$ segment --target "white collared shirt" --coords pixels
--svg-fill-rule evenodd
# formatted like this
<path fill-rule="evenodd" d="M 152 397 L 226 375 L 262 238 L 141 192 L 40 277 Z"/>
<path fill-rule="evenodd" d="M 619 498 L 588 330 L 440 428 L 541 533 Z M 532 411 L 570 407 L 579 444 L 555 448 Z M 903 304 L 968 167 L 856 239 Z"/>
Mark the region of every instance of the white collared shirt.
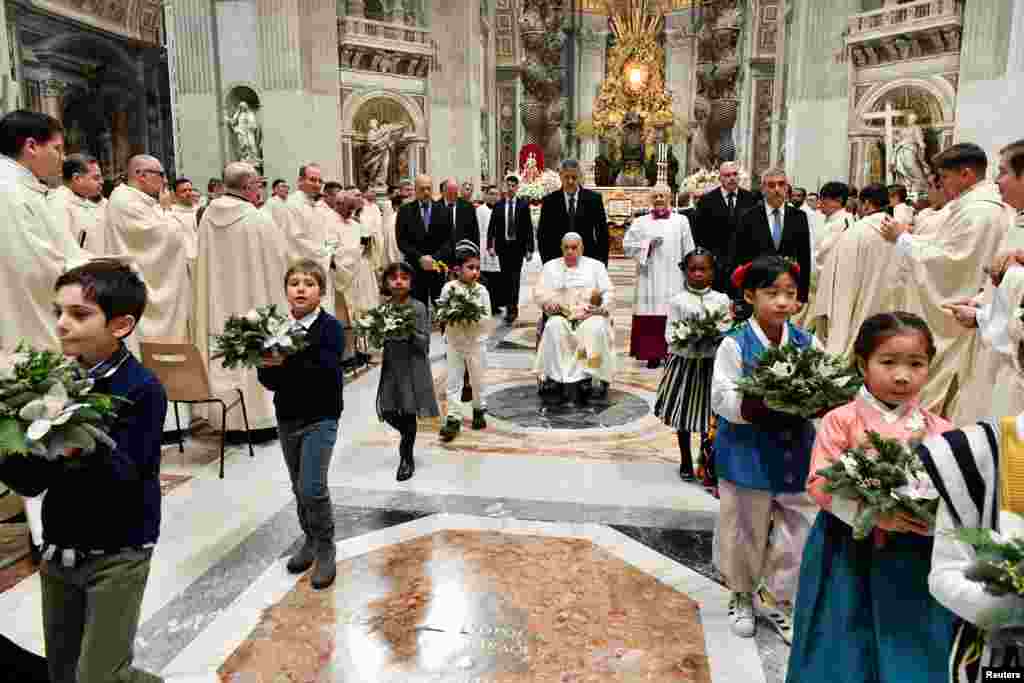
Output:
<path fill-rule="evenodd" d="M 741 414 L 743 396 L 736 388 L 736 383 L 743 375 L 743 363 L 742 352 L 736 339 L 727 336 L 721 343 L 715 356 L 711 395 L 711 407 L 713 412 L 736 424 L 748 424 Z M 774 347 L 754 317 L 748 321 L 756 336 L 765 348 Z M 789 342 L 788 326 L 784 326 L 779 346 L 783 346 Z M 812 346 L 822 351 L 822 346 L 817 337 L 812 337 Z"/>
<path fill-rule="evenodd" d="M 564 193 L 565 197 L 565 203 L 567 214 L 569 213 L 570 199 L 573 199 L 575 202 L 575 210 L 578 215 L 579 211 L 579 189 L 574 194 Z"/>
<path fill-rule="evenodd" d="M 732 194 L 733 208 L 734 213 L 738 208 L 738 189 L 731 192 L 727 191 L 724 187 L 720 187 L 720 192 L 721 191 L 726 208 L 729 208 L 729 198 Z"/>
<path fill-rule="evenodd" d="M 293 314 L 292 317 L 304 330 L 308 331 L 319 315 L 321 309 L 319 306 L 301 319 L 295 319 Z"/>

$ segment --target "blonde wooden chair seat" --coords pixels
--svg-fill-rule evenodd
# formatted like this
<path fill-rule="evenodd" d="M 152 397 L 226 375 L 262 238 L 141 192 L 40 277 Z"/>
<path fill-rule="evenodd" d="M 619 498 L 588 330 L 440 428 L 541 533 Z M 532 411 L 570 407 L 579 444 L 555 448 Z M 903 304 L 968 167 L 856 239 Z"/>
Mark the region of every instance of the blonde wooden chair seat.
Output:
<path fill-rule="evenodd" d="M 228 411 L 240 405 L 247 437 L 250 456 L 255 457 L 242 389 L 234 388 L 239 397 L 229 404 L 213 394 L 205 364 L 197 348 L 194 344 L 175 339 L 148 338 L 140 344 L 143 365 L 154 373 L 164 386 L 168 400 L 172 403 L 179 437 L 179 451 L 184 453 L 184 438 L 178 410 L 178 403 L 195 404 L 219 403 L 222 410 L 222 425 L 220 455 L 220 478 L 224 478 L 226 420 Z"/>

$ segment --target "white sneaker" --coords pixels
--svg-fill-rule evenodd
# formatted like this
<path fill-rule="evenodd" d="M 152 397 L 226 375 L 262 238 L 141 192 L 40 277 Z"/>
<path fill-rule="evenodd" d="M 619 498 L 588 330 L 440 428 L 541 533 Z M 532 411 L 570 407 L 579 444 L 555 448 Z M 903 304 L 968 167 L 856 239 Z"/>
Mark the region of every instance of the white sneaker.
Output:
<path fill-rule="evenodd" d="M 776 602 L 759 592 L 756 609 L 756 614 L 768 622 L 779 636 L 786 644 L 791 646 L 793 637 L 792 604 L 781 602 Z"/>
<path fill-rule="evenodd" d="M 745 638 L 752 638 L 755 633 L 755 620 L 753 608 L 753 593 L 742 593 L 732 592 L 729 604 L 729 613 L 731 620 L 731 628 L 735 635 Z"/>

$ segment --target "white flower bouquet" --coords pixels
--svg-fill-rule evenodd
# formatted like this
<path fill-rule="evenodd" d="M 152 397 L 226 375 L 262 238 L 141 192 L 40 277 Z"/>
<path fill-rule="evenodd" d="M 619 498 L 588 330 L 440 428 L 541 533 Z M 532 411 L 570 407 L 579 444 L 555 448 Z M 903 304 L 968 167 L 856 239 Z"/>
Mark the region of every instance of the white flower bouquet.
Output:
<path fill-rule="evenodd" d="M 933 526 L 939 495 L 916 454 L 901 441 L 881 437 L 877 432 L 867 431 L 867 443 L 846 451 L 831 465 L 816 472 L 827 480 L 824 490 L 834 496 L 858 501 L 860 506 L 853 528 L 854 538 L 860 541 L 868 537 L 882 516 L 896 512 L 907 512 Z M 925 426 L 921 420 L 921 431 Z"/>
<path fill-rule="evenodd" d="M 735 326 L 735 322 L 729 311 L 725 309 L 714 310 L 702 309 L 701 312 L 686 315 L 681 319 L 674 322 L 671 329 L 672 347 L 677 353 L 686 356 L 706 357 L 714 354 L 721 341 Z"/>
<path fill-rule="evenodd" d="M 720 184 L 719 172 L 700 169 L 683 180 L 683 186 L 687 192 L 694 193 L 703 193 Z"/>
<path fill-rule="evenodd" d="M 559 174 L 549 169 L 547 169 L 531 182 L 527 182 L 519 186 L 518 195 L 531 201 L 540 201 L 548 194 L 561 188 L 561 182 Z"/>
<path fill-rule="evenodd" d="M 274 353 L 288 356 L 303 350 L 308 344 L 305 331 L 297 322 L 282 314 L 278 313 L 275 305 L 269 305 L 248 311 L 245 315 L 233 315 L 225 322 L 223 335 L 214 335 L 211 359 L 222 359 L 223 368 L 232 369 L 239 366 L 259 368 L 263 355 Z"/>
<path fill-rule="evenodd" d="M 110 424 L 117 418 L 115 403 L 128 403 L 127 399 L 92 392 L 93 381 L 76 361 L 54 351 L 40 351 L 21 343 L 14 354 L 0 357 L 0 458 L 15 454 L 39 456 L 52 461 L 62 457 L 67 449 L 79 449 L 85 453 L 92 453 L 100 442 L 113 449 L 117 446 L 108 433 Z"/>
<path fill-rule="evenodd" d="M 454 287 L 449 290 L 447 298 L 440 301 L 435 309 L 435 319 L 446 325 L 463 325 L 468 326 L 480 322 L 484 317 L 486 312 L 480 297 L 479 285 L 474 284 L 468 288 Z"/>
<path fill-rule="evenodd" d="M 985 632 L 986 639 L 992 647 L 1024 646 L 1024 539 L 1017 535 L 1004 535 L 990 529 L 978 528 L 959 528 L 951 532 L 956 539 L 972 548 L 975 553 L 975 560 L 964 571 L 964 575 L 968 580 L 981 584 L 985 592 L 996 597 L 1012 596 L 1018 598 L 1006 606 L 992 608 L 981 613 L 976 625 Z M 1024 528 L 1024 518 L 1014 513 L 1004 510 L 999 513 L 1003 528 L 1011 526 L 1017 529 Z"/>
<path fill-rule="evenodd" d="M 416 318 L 415 311 L 411 305 L 407 304 L 386 303 L 370 309 L 365 315 L 353 321 L 353 328 L 356 335 L 366 339 L 369 346 L 375 349 L 382 349 L 387 341 L 402 340 L 409 340 L 415 332 L 416 326 Z"/>
<path fill-rule="evenodd" d="M 832 356 L 811 346 L 799 348 L 791 344 L 765 349 L 760 356 L 757 364 L 748 375 L 737 381 L 737 388 L 742 394 L 762 398 L 769 409 L 800 416 L 807 419 L 824 414 L 828 410 L 852 401 L 863 383 L 857 371 L 845 358 Z"/>

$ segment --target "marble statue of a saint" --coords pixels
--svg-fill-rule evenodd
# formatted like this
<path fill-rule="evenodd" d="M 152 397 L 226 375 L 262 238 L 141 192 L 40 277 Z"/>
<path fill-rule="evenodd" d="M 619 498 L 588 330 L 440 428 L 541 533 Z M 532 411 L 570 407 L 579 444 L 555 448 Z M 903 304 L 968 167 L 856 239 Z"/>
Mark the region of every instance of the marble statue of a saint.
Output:
<path fill-rule="evenodd" d="M 375 119 L 370 119 L 365 149 L 362 158 L 364 175 L 368 184 L 375 187 L 388 185 L 388 174 L 393 146 L 402 136 L 406 128 L 405 124 L 381 124 Z"/>
<path fill-rule="evenodd" d="M 239 157 L 238 161 L 259 161 L 261 157 L 259 147 L 260 127 L 254 112 L 244 100 L 238 106 L 234 112 L 226 117 L 226 121 L 235 138 Z"/>
<path fill-rule="evenodd" d="M 891 168 L 894 183 L 905 185 L 912 192 L 926 191 L 928 187 L 928 173 L 925 161 L 926 155 L 926 149 L 922 129 L 917 123 L 917 116 L 911 112 L 907 117 L 907 126 L 902 129 L 899 140 L 893 145 Z"/>

